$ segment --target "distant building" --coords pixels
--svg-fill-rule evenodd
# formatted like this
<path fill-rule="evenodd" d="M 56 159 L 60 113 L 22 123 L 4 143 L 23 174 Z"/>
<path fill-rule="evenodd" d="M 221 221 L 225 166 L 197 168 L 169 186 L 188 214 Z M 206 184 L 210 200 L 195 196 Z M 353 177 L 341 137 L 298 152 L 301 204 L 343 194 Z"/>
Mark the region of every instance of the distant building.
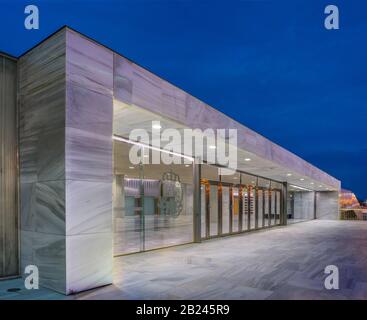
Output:
<path fill-rule="evenodd" d="M 367 207 L 358 201 L 357 197 L 355 195 L 352 191 L 344 189 L 341 189 L 339 196 L 340 214 L 341 219 L 346 220 L 367 220 Z"/>
<path fill-rule="evenodd" d="M 352 191 L 344 189 L 341 189 L 340 194 L 339 200 L 340 202 L 340 208 L 343 209 L 360 209 L 361 207 L 359 202 L 355 195 Z"/>

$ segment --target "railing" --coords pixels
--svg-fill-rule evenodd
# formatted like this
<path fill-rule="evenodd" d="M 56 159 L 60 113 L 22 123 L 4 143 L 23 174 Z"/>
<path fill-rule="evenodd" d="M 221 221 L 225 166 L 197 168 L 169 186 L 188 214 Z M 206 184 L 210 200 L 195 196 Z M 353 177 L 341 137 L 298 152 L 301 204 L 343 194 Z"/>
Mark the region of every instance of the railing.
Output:
<path fill-rule="evenodd" d="M 367 209 L 361 209 L 357 208 L 359 209 L 341 209 L 340 212 L 340 220 L 363 220 L 367 221 Z"/>

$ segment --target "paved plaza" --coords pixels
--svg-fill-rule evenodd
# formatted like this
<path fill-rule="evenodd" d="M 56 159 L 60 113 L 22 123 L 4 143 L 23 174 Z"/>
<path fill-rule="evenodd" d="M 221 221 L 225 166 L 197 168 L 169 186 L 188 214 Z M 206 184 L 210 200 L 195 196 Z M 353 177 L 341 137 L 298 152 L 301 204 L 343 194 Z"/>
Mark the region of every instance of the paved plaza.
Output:
<path fill-rule="evenodd" d="M 272 229 L 207 241 L 200 244 L 191 244 L 114 258 L 114 284 L 67 297 L 43 288 L 31 291 L 25 290 L 21 279 L 0 281 L 0 299 L 367 299 L 367 221 L 330 221 L 315 220 Z M 324 285 L 324 268 L 328 265 L 335 265 L 339 268 L 340 290 L 325 290 Z M 22 289 L 15 292 L 8 292 L 9 287 Z"/>

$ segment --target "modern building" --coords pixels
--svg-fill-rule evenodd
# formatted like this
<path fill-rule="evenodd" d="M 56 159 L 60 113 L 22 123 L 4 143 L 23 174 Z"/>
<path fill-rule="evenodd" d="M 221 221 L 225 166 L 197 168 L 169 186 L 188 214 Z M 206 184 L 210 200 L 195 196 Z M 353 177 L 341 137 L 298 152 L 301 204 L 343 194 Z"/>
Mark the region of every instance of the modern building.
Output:
<path fill-rule="evenodd" d="M 367 209 L 362 206 L 355 195 L 352 191 L 344 189 L 340 190 L 339 198 L 340 218 L 343 220 L 367 220 Z"/>
<path fill-rule="evenodd" d="M 27 265 L 38 265 L 41 285 L 65 294 L 69 294 L 112 283 L 113 257 L 120 255 L 188 243 L 313 219 L 338 219 L 340 181 L 194 97 L 110 49 L 69 28 L 64 27 L 18 58 L 0 54 L 0 145 L 1 165 L 0 188 L 0 277 L 22 276 Z M 231 175 L 225 174 L 221 166 L 205 163 L 195 155 L 173 154 L 185 159 L 185 163 L 165 164 L 131 163 L 129 152 L 134 145 L 149 158 L 155 153 L 172 153 L 129 140 L 132 129 L 143 128 L 150 132 L 152 121 L 159 121 L 161 128 L 174 128 L 181 132 L 186 128 L 197 129 L 237 129 L 237 168 Z"/>

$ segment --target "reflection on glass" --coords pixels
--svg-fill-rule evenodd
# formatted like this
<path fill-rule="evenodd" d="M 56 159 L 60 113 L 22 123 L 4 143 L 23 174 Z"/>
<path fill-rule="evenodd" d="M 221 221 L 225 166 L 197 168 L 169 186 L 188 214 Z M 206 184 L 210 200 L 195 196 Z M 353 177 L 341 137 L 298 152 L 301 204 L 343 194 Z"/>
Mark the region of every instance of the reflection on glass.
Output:
<path fill-rule="evenodd" d="M 114 190 L 113 194 L 114 212 L 114 254 L 122 254 L 157 248 L 184 243 L 191 242 L 193 237 L 193 198 L 192 165 L 153 165 L 149 164 L 139 165 L 130 164 L 129 153 L 131 145 L 120 141 L 114 141 Z"/>
<path fill-rule="evenodd" d="M 242 230 L 247 231 L 245 230 L 249 230 L 249 219 L 248 214 L 249 216 L 248 196 L 247 189 L 245 186 L 242 191 L 243 203 L 243 215 Z"/>
<path fill-rule="evenodd" d="M 236 232 L 240 231 L 239 228 L 239 188 L 237 187 L 233 187 L 232 190 L 232 232 Z"/>
<path fill-rule="evenodd" d="M 269 192 L 268 190 L 264 190 L 264 194 L 265 202 L 264 209 L 265 215 L 264 213 L 265 219 L 264 218 L 265 226 L 266 227 L 268 227 L 270 224 L 270 219 L 269 221 L 270 214 L 269 210 L 270 208 L 269 201 L 270 197 L 269 196 Z"/>
<path fill-rule="evenodd" d="M 255 229 L 255 195 L 253 187 L 249 187 L 250 203 L 250 229 Z"/>
<path fill-rule="evenodd" d="M 193 196 L 192 173 L 192 166 L 178 165 L 150 165 L 144 164 L 144 207 L 145 227 L 144 231 L 145 247 L 146 250 L 169 246 L 178 244 L 191 242 L 193 237 Z"/>
<path fill-rule="evenodd" d="M 263 195 L 263 191 L 262 189 L 258 189 L 257 191 L 257 195 L 258 213 L 258 228 L 262 228 L 263 226 L 263 203 L 264 199 Z"/>
<path fill-rule="evenodd" d="M 211 185 L 210 188 L 210 236 L 214 236 L 218 235 L 218 187 L 215 185 Z"/>
<path fill-rule="evenodd" d="M 230 212 L 229 199 L 230 195 L 229 191 L 229 187 L 225 186 L 222 186 L 222 234 L 228 234 L 230 229 L 229 228 Z"/>
<path fill-rule="evenodd" d="M 206 205 L 205 188 L 205 184 L 201 184 L 201 189 L 200 187 L 201 193 L 201 238 L 206 238 Z"/>

